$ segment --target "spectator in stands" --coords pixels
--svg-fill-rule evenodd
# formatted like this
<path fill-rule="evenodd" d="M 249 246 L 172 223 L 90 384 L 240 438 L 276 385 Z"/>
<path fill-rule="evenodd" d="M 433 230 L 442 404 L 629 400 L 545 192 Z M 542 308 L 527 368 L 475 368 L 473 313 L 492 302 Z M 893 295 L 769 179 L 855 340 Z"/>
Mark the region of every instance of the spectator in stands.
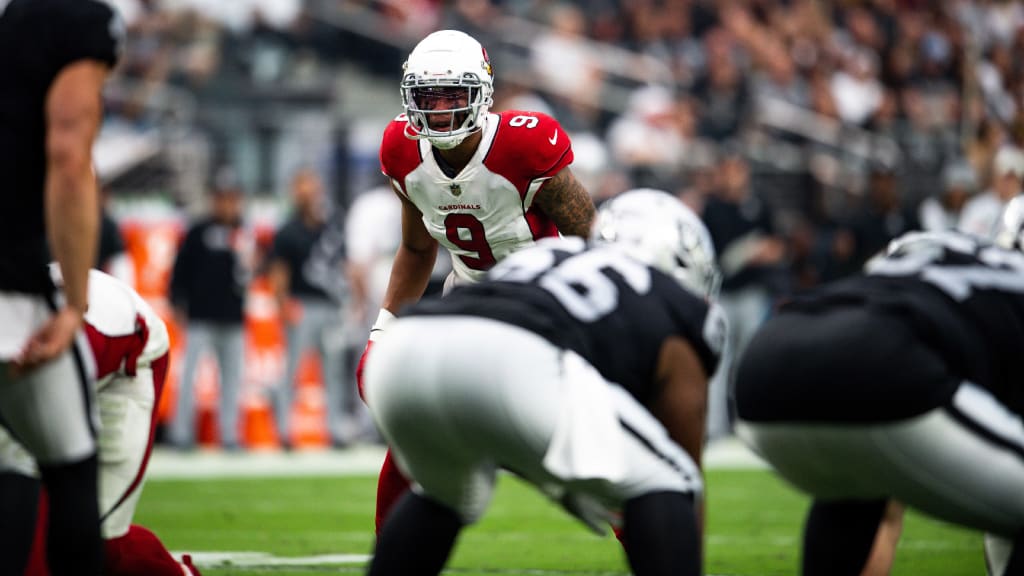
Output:
<path fill-rule="evenodd" d="M 221 444 L 227 450 L 239 450 L 238 411 L 244 349 L 243 316 L 247 289 L 252 276 L 255 247 L 255 238 L 243 225 L 244 192 L 231 169 L 223 169 L 218 172 L 212 188 L 212 215 L 195 222 L 189 229 L 179 249 L 174 265 L 170 293 L 177 323 L 186 327 L 186 351 L 182 376 L 179 381 L 177 407 L 168 432 L 171 443 L 181 449 L 192 449 L 196 442 L 194 391 L 198 366 L 203 353 L 213 350 L 219 368 L 220 398 L 219 423 Z"/>
<path fill-rule="evenodd" d="M 712 237 L 723 278 L 720 302 L 727 316 L 730 328 L 730 339 L 726 347 L 726 362 L 713 378 L 709 394 L 708 425 L 710 438 L 719 436 L 731 430 L 726 399 L 732 386 L 732 360 L 739 357 L 750 339 L 769 313 L 774 294 L 782 289 L 787 248 L 784 241 L 776 232 L 770 209 L 753 188 L 748 162 L 736 147 L 729 147 L 718 162 L 716 187 L 703 206 L 702 218 Z"/>
<path fill-rule="evenodd" d="M 1008 203 L 1012 198 L 1021 194 L 1024 181 L 1024 150 L 1011 146 L 1004 146 L 997 153 L 993 161 L 993 180 L 991 188 L 967 202 L 963 209 L 958 225 L 960 231 L 985 237 L 991 237 L 997 229 L 1000 216 Z"/>
<path fill-rule="evenodd" d="M 948 164 L 943 171 L 943 184 L 941 190 L 936 194 L 925 199 L 919 207 L 919 218 L 923 231 L 939 231 L 956 229 L 963 208 L 967 201 L 976 191 L 978 187 L 977 177 L 971 165 L 963 160 L 957 160 Z"/>
<path fill-rule="evenodd" d="M 1009 46 L 998 44 L 988 50 L 985 58 L 978 64 L 976 72 L 978 86 L 981 90 L 987 108 L 994 117 L 1003 121 L 1009 121 L 1017 110 L 1017 106 L 1010 93 L 1008 82 L 1013 74 L 1014 59 Z"/>
<path fill-rule="evenodd" d="M 1006 132 L 1002 124 L 993 118 L 984 118 L 978 125 L 974 136 L 966 146 L 965 155 L 978 177 L 978 188 L 985 191 L 992 185 L 994 161 L 995 156 L 1006 140 Z"/>
<path fill-rule="evenodd" d="M 879 162 L 869 166 L 867 185 L 860 210 L 853 216 L 850 227 L 854 242 L 852 262 L 855 269 L 860 269 L 866 261 L 884 249 L 892 239 L 906 232 L 921 229 L 916 214 L 903 204 L 900 174 L 895 166 Z"/>
<path fill-rule="evenodd" d="M 612 155 L 627 171 L 636 186 L 669 189 L 673 187 L 671 181 L 676 180 L 679 167 L 683 160 L 687 142 L 683 133 L 676 102 L 670 89 L 660 86 L 647 86 L 637 90 L 631 95 L 629 109 L 610 126 L 607 138 Z"/>
<path fill-rule="evenodd" d="M 662 45 L 677 81 L 682 86 L 691 86 L 705 67 L 705 54 L 700 35 L 696 34 L 693 28 L 693 16 L 694 8 L 690 3 L 680 2 L 669 2 L 664 5 L 658 13 Z"/>
<path fill-rule="evenodd" d="M 300 169 L 291 180 L 292 215 L 276 232 L 269 260 L 268 275 L 280 316 L 285 326 L 287 353 L 283 378 L 274 388 L 272 398 L 279 441 L 287 451 L 293 447 L 291 423 L 293 391 L 303 356 L 309 349 L 314 349 L 319 357 L 325 400 L 326 426 L 332 447 L 344 447 L 349 441 L 349 435 L 345 428 L 345 413 L 348 397 L 344 352 L 345 342 L 342 318 L 342 305 L 321 281 L 323 275 L 343 276 L 347 271 L 318 261 L 316 248 L 319 242 L 325 242 L 326 210 L 321 180 L 314 170 Z"/>
<path fill-rule="evenodd" d="M 737 136 L 744 124 L 749 106 L 749 96 L 746 78 L 736 62 L 736 48 L 728 33 L 724 29 L 718 28 L 706 34 L 704 42 L 707 62 L 703 75 L 698 78 L 692 91 L 699 104 L 699 135 L 718 141 L 728 140 Z"/>
<path fill-rule="evenodd" d="M 495 27 L 501 15 L 499 10 L 495 3 L 490 0 L 454 0 L 441 22 L 441 28 L 460 30 L 475 38 L 484 46 L 494 46 L 498 44 L 498 40 L 495 36 Z M 430 32 L 432 28 L 417 31 L 416 36 L 423 36 Z"/>
<path fill-rule="evenodd" d="M 759 71 L 755 74 L 753 84 L 753 96 L 756 101 L 765 100 L 780 100 L 789 104 L 803 108 L 809 108 L 811 103 L 810 92 L 807 82 L 799 75 L 795 65 L 789 55 L 783 42 L 778 36 L 768 35 L 757 47 L 760 51 L 753 55 L 758 61 Z"/>
<path fill-rule="evenodd" d="M 985 32 L 983 36 L 983 41 L 991 43 L 1010 44 L 1018 30 L 1024 26 L 1024 6 L 1017 2 L 1006 0 L 998 0 L 982 3 Z"/>
<path fill-rule="evenodd" d="M 933 106 L 937 99 L 915 84 L 904 89 L 902 95 L 902 105 L 907 120 L 900 128 L 899 141 L 903 154 L 903 160 L 900 166 L 904 188 L 901 201 L 908 204 L 915 204 L 941 186 L 941 171 L 947 159 L 961 156 L 959 136 L 953 125 L 947 122 L 944 116 L 937 113 Z"/>
<path fill-rule="evenodd" d="M 602 92 L 603 75 L 598 57 L 588 44 L 586 33 L 587 21 L 581 9 L 571 4 L 558 4 L 551 7 L 548 15 L 551 26 L 550 31 L 543 32 L 533 43 L 531 51 L 531 62 L 533 71 L 537 76 L 543 88 L 553 96 L 553 103 L 559 112 L 559 121 L 569 130 L 576 129 L 579 122 L 584 122 L 591 117 Z"/>
<path fill-rule="evenodd" d="M 866 49 L 856 49 L 846 55 L 842 69 L 833 74 L 830 85 L 833 98 L 836 104 L 839 117 L 846 124 L 861 125 L 868 121 L 881 105 L 884 93 L 882 86 L 877 77 L 877 58 L 874 53 Z"/>

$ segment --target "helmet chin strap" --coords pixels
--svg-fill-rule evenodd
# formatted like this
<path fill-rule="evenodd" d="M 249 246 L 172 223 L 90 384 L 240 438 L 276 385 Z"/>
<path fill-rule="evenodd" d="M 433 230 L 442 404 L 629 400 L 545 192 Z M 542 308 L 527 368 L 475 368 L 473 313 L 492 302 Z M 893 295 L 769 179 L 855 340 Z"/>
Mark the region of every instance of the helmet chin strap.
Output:
<path fill-rule="evenodd" d="M 441 136 L 443 137 L 429 136 L 426 137 L 432 146 L 441 150 L 449 150 L 454 148 L 461 144 L 470 133 L 466 133 L 455 136 Z"/>
<path fill-rule="evenodd" d="M 487 115 L 485 110 L 480 116 L 480 122 L 474 129 L 454 136 L 433 136 L 427 135 L 426 137 L 432 146 L 441 150 L 449 150 L 455 148 L 473 134 L 483 129 L 483 127 L 487 120 Z"/>

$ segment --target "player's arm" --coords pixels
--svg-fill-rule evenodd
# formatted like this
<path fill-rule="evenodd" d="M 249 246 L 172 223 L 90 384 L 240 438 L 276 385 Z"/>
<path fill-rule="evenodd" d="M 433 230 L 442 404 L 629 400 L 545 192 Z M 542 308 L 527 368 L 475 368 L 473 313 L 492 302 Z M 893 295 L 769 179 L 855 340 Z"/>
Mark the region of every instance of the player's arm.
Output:
<path fill-rule="evenodd" d="M 675 336 L 664 341 L 659 353 L 656 375 L 661 392 L 652 406 L 652 412 L 667 430 L 671 438 L 689 454 L 698 467 L 702 468 L 702 452 L 704 441 L 706 415 L 708 378 L 694 348 L 683 338 Z M 703 534 L 703 507 L 698 505 L 697 512 L 699 534 Z"/>
<path fill-rule="evenodd" d="M 668 339 L 662 344 L 658 357 L 657 376 L 660 393 L 653 405 L 652 412 L 665 427 L 673 440 L 684 448 L 698 466 L 700 466 L 704 439 L 707 399 L 707 375 L 694 348 L 682 337 L 675 336 Z"/>
<path fill-rule="evenodd" d="M 91 149 L 100 124 L 102 106 L 101 91 L 108 69 L 103 63 L 83 59 L 64 68 L 52 84 L 46 102 L 47 134 L 47 171 L 45 193 L 45 205 L 49 243 L 55 259 L 60 265 L 68 307 L 83 314 L 87 304 L 88 272 L 95 260 L 98 241 L 100 211 L 97 184 L 92 168 Z"/>
<path fill-rule="evenodd" d="M 565 167 L 547 182 L 535 197 L 534 202 L 554 223 L 562 235 L 588 237 L 596 214 L 596 209 L 592 199 L 584 187 L 575 177 L 570 168 Z"/>
<path fill-rule="evenodd" d="M 428 234 L 422 220 L 422 213 L 392 185 L 393 189 L 402 201 L 402 238 L 392 265 L 391 273 L 379 314 L 370 332 L 368 344 L 361 357 L 356 369 L 356 380 L 360 397 L 365 399 L 363 374 L 367 358 L 373 342 L 383 333 L 387 325 L 403 305 L 418 300 L 426 289 L 437 256 L 438 242 Z"/>
<path fill-rule="evenodd" d="M 422 221 L 422 214 L 416 206 L 402 195 L 398 194 L 402 201 L 402 238 L 393 263 L 390 277 L 383 301 L 383 308 L 394 314 L 405 304 L 419 300 L 426 288 L 437 256 L 438 242 L 430 236 Z"/>
<path fill-rule="evenodd" d="M 108 68 L 98 61 L 84 59 L 65 66 L 51 84 L 45 103 L 47 171 L 44 194 L 44 207 L 49 246 L 63 276 L 65 305 L 31 336 L 16 361 L 16 371 L 29 370 L 60 355 L 69 347 L 76 332 L 81 326 L 88 303 L 88 284 L 89 270 L 95 260 L 99 238 L 99 200 L 96 180 L 92 170 L 91 149 L 101 118 L 101 90 Z"/>

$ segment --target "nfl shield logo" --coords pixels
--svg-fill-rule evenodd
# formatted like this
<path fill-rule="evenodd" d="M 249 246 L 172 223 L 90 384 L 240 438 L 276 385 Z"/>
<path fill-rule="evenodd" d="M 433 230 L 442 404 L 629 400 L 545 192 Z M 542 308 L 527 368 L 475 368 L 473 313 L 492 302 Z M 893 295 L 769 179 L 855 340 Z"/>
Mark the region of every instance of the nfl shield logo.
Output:
<path fill-rule="evenodd" d="M 455 196 L 460 196 L 462 192 L 461 187 L 458 183 L 454 183 L 450 184 L 450 192 Z"/>

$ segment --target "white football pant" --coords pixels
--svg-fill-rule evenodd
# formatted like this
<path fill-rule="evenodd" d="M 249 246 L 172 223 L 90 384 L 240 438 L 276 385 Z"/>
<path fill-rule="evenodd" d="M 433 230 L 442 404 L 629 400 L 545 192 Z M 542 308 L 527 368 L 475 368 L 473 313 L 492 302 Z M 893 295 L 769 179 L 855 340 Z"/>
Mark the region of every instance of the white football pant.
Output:
<path fill-rule="evenodd" d="M 375 344 L 365 369 L 367 403 L 401 468 L 415 482 L 414 489 L 456 510 L 467 524 L 480 518 L 493 493 L 497 470 L 503 467 L 525 478 L 599 532 L 628 499 L 660 490 L 700 494 L 703 486 L 699 469 L 681 447 L 671 440 L 662 425 L 624 389 L 605 380 L 587 361 L 527 330 L 493 320 L 469 317 L 410 317 L 396 320 Z"/>
<path fill-rule="evenodd" d="M 759 423 L 740 421 L 737 433 L 785 478 L 799 488 L 819 499 L 896 499 L 935 517 L 1013 539 L 1024 528 L 1024 429 L 1020 416 L 1011 412 L 982 387 L 966 382 L 961 384 L 949 406 L 940 407 L 913 418 L 889 423 L 861 424 Z"/>
<path fill-rule="evenodd" d="M 52 317 L 58 303 L 42 296 L 0 292 L 0 404 L 0 421 L 38 461 L 48 465 L 70 464 L 87 458 L 96 451 L 95 433 L 97 422 L 93 385 L 95 370 L 92 354 L 83 332 L 79 333 L 70 348 L 59 357 L 17 378 L 10 374 L 11 362 L 21 351 L 33 333 Z"/>

